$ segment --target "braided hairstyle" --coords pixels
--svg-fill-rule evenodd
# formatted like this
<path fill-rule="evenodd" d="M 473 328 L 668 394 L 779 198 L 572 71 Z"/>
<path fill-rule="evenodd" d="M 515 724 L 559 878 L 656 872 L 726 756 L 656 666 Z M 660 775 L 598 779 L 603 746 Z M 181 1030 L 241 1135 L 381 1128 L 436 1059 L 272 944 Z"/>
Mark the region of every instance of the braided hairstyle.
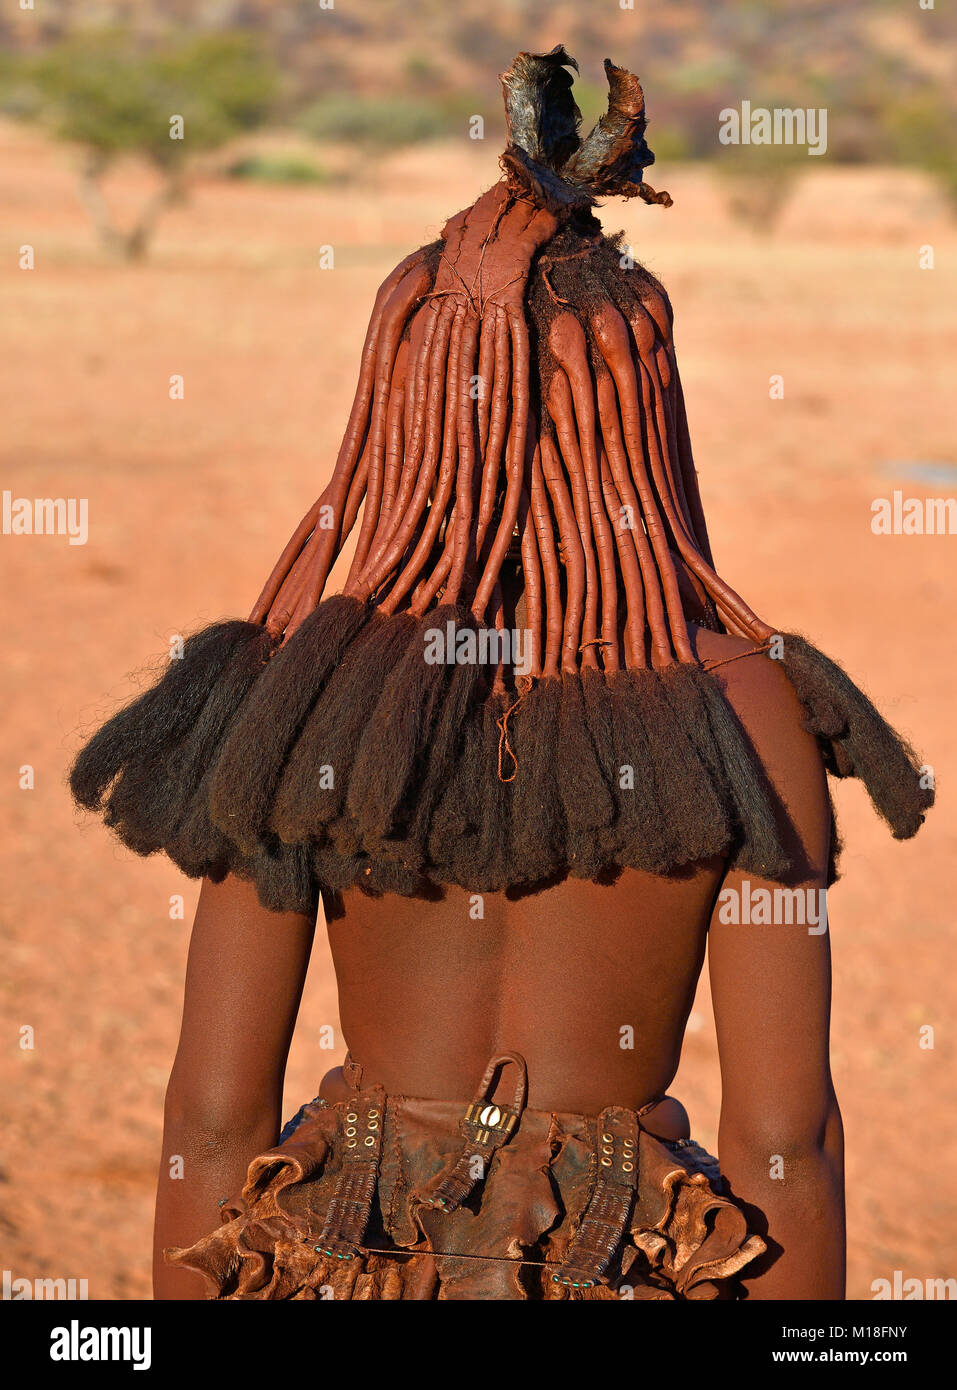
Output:
<path fill-rule="evenodd" d="M 573 60 L 560 45 L 547 55 L 520 54 L 503 78 L 508 136 L 500 181 L 445 225 L 441 239 L 407 256 L 379 287 L 365 340 L 354 402 L 331 480 L 290 537 L 247 622 L 231 620 L 196 633 L 156 685 L 103 726 L 76 758 L 70 784 L 78 804 L 98 811 L 128 846 L 145 855 L 162 849 L 190 876 L 251 878 L 268 908 L 310 910 L 321 888 L 432 894 L 444 882 L 483 892 L 534 885 L 568 873 L 595 878 L 627 865 L 664 874 L 715 854 L 772 879 L 788 872 L 773 792 L 715 677 L 695 658 L 689 623 L 737 635 L 784 662 L 830 773 L 861 778 L 896 838 L 913 836 L 932 801 L 914 755 L 840 668 L 799 636 L 769 627 L 715 571 L 699 494 L 673 340 L 671 305 L 661 285 L 600 228 L 595 199 L 612 195 L 671 205 L 642 179 L 654 157 L 645 142 L 644 96 L 637 77 L 607 62 L 608 110 L 585 139 L 571 89 Z M 353 559 L 341 593 L 324 596 L 332 565 L 357 527 Z"/>

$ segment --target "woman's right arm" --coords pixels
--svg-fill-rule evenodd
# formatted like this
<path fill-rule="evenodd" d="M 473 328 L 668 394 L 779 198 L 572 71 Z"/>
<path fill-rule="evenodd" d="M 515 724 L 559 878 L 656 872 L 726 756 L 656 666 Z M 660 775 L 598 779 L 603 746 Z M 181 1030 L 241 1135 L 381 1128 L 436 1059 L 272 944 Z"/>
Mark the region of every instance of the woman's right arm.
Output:
<path fill-rule="evenodd" d="M 785 885 L 737 870 L 728 872 L 719 891 L 709 932 L 709 965 L 722 1078 L 722 1102 L 718 1145 L 721 1170 L 734 1196 L 766 1219 L 768 1253 L 750 1268 L 744 1279 L 750 1299 L 840 1300 L 845 1297 L 845 1227 L 842 1123 L 830 1073 L 829 1036 L 831 972 L 829 931 L 814 921 L 826 882 L 830 829 L 826 776 L 815 740 L 801 728 L 801 710 L 794 692 L 776 663 L 756 657 L 727 667 L 727 693 L 787 811 L 787 840 L 797 866 Z M 753 918 L 765 893 L 777 919 L 765 924 L 747 923 L 742 905 L 747 899 Z M 792 921 L 788 922 L 782 886 L 790 890 Z"/>

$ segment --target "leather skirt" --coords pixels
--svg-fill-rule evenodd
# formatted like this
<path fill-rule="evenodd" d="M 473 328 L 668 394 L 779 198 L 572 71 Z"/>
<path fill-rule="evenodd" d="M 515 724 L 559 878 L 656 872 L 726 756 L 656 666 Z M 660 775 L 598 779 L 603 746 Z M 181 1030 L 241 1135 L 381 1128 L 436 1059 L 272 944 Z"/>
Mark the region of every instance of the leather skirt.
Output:
<path fill-rule="evenodd" d="M 191 1247 L 166 1250 L 166 1262 L 204 1274 L 213 1298 L 233 1300 L 327 1299 L 392 1300 L 712 1299 L 741 1297 L 738 1275 L 766 1248 L 739 1206 L 724 1193 L 716 1160 L 692 1140 L 660 1140 L 640 1123 L 656 1101 L 636 1112 L 614 1105 L 593 1116 L 528 1108 L 525 1061 L 515 1052 L 493 1056 L 470 1105 L 384 1093 L 380 1086 L 363 1086 L 359 1065 L 349 1061 L 345 1070 L 355 1088 L 349 1099 L 334 1104 L 318 1099 L 303 1108 L 275 1147 L 253 1159 L 241 1194 L 221 1204 L 221 1225 Z M 509 1104 L 489 1099 L 510 1066 L 517 1077 Z"/>

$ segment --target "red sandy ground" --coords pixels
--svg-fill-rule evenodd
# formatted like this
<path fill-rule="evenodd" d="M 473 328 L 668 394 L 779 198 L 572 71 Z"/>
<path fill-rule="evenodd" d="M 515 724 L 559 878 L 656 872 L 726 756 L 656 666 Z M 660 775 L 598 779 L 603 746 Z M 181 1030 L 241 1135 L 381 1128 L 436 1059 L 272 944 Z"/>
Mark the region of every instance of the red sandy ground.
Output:
<path fill-rule="evenodd" d="M 304 190 L 200 180 L 190 205 L 167 216 L 147 266 L 119 267 L 103 259 L 76 198 L 69 153 L 8 129 L 0 196 L 4 322 L 2 486 L 21 496 L 88 497 L 91 532 L 85 548 L 55 537 L 0 537 L 5 616 L 3 771 L 3 1151 L 0 1160 L 0 1266 L 18 1275 L 88 1278 L 90 1297 L 147 1297 L 152 1193 L 165 1081 L 175 1045 L 189 923 L 198 888 L 161 859 L 141 861 L 115 845 L 96 821 L 78 822 L 64 788 L 65 767 L 81 738 L 131 690 L 124 676 L 163 655 L 171 633 L 246 611 L 281 546 L 326 477 L 350 403 L 357 357 L 375 286 L 395 262 L 495 178 L 494 153 L 479 147 L 419 150 L 385 165 L 381 183 Z M 953 858 L 952 619 L 953 537 L 874 537 L 869 503 L 896 488 L 924 497 L 927 487 L 884 469 L 890 459 L 954 460 L 944 422 L 957 346 L 953 222 L 929 185 L 878 171 L 816 171 L 798 192 L 775 237 L 761 238 L 730 221 L 706 172 L 682 168 L 658 177 L 676 198 L 672 211 L 616 204 L 605 211 L 606 228 L 627 227 L 638 255 L 662 276 L 676 302 L 678 343 L 706 505 L 721 570 L 771 622 L 805 631 L 847 665 L 935 767 L 940 804 L 916 842 L 894 844 L 856 784 L 837 788 L 847 876 L 830 895 L 835 967 L 833 1062 L 847 1133 L 851 1297 L 868 1298 L 876 1277 L 954 1277 L 953 977 L 947 943 Z M 287 1111 L 295 1109 L 342 1052 L 317 1050 L 321 1025 L 338 1025 L 335 987 L 324 939 L 317 947 L 288 1073 Z M 710 1003 L 702 985 L 675 1085 L 704 1144 L 715 1143 L 719 1086 Z M 119 171 L 110 195 L 131 211 L 148 180 L 135 169 Z M 918 269 L 919 246 L 934 244 L 938 270 Z M 184 374 L 185 400 L 168 399 L 170 374 Z M 22 244 L 35 246 L 36 270 L 16 266 Z M 320 245 L 335 246 L 335 270 L 318 269 Z M 769 400 L 770 374 L 784 374 L 785 399 Z M 170 895 L 185 894 L 185 920 L 170 920 Z M 18 768 L 35 767 L 35 790 L 19 789 Z M 923 1026 L 935 1029 L 933 1050 L 918 1046 Z M 23 1026 L 36 1030 L 33 1050 L 19 1046 Z"/>

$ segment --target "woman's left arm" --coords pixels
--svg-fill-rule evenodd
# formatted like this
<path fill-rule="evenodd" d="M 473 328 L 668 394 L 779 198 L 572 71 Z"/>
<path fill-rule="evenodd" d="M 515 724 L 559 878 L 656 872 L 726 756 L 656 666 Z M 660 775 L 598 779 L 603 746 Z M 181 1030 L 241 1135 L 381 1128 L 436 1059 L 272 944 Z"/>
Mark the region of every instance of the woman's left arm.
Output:
<path fill-rule="evenodd" d="M 181 1035 L 166 1095 L 163 1147 L 160 1163 L 154 1234 L 154 1296 L 158 1299 L 201 1299 L 207 1295 L 200 1275 L 165 1265 L 163 1248 L 190 1245 L 217 1226 L 219 1200 L 233 1196 L 243 1185 L 250 1159 L 278 1142 L 284 1072 L 314 936 L 316 918 L 294 913 L 272 913 L 261 907 L 253 886 L 230 876 L 221 883 L 203 882 L 190 941 Z"/>

